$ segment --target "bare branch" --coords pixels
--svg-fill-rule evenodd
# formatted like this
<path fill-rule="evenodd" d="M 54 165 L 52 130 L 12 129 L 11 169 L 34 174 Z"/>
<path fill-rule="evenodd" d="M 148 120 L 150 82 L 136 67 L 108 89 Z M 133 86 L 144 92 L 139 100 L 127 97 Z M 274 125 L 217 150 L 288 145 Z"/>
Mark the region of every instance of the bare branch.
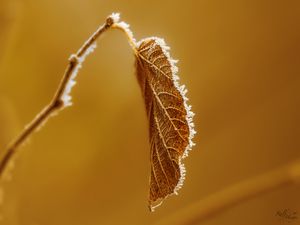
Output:
<path fill-rule="evenodd" d="M 70 105 L 71 105 L 70 99 L 72 98 L 69 95 L 72 87 L 75 83 L 74 79 L 82 63 L 87 55 L 92 52 L 95 47 L 95 42 L 100 35 L 107 30 L 112 27 L 113 24 L 118 22 L 119 14 L 112 14 L 107 18 L 105 23 L 96 30 L 77 52 L 77 53 L 71 56 L 68 64 L 64 74 L 56 92 L 53 98 L 49 104 L 25 127 L 16 139 L 11 142 L 4 153 L 4 155 L 0 162 L 0 177 L 2 177 L 4 172 L 12 158 L 18 151 L 19 148 L 33 133 L 35 131 L 51 117 L 56 112 Z"/>

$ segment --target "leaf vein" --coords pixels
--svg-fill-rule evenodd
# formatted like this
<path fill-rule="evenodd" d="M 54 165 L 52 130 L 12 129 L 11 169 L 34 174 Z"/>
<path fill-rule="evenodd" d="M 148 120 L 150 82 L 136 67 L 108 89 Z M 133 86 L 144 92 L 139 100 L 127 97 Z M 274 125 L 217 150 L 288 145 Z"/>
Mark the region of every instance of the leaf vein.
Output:
<path fill-rule="evenodd" d="M 156 92 L 153 88 L 154 87 L 150 84 L 149 84 L 153 92 L 155 97 L 160 105 L 164 111 L 173 127 L 180 137 L 181 139 L 185 141 L 185 139 L 178 130 L 178 129 L 175 125 L 171 119 L 171 118 L 168 112 L 165 108 Z"/>
<path fill-rule="evenodd" d="M 157 70 L 164 76 L 170 80 L 173 80 L 171 78 L 158 67 L 150 61 L 144 57 L 144 56 L 140 54 L 140 57 L 151 66 L 155 68 Z"/>

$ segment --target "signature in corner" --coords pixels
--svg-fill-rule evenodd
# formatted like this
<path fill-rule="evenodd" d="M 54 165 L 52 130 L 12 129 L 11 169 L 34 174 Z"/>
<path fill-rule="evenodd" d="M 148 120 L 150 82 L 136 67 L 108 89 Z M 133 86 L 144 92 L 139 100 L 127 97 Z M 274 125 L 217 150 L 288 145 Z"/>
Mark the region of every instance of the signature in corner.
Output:
<path fill-rule="evenodd" d="M 296 211 L 293 211 L 289 209 L 282 209 L 284 210 L 279 210 L 276 212 L 276 216 L 277 216 L 285 220 L 292 221 L 298 219 L 298 216 Z"/>

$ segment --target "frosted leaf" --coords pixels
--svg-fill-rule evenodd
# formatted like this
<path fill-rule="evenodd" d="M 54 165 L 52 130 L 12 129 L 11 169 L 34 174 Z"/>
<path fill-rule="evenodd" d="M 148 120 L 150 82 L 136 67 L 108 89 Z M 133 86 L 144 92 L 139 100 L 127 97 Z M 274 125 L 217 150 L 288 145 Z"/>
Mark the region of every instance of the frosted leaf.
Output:
<path fill-rule="evenodd" d="M 137 54 L 136 62 L 138 82 L 142 90 L 149 122 L 150 150 L 151 173 L 150 178 L 150 186 L 149 205 L 151 210 L 160 205 L 165 198 L 172 194 L 177 194 L 177 191 L 182 187 L 186 171 L 181 159 L 187 156 L 188 152 L 194 144 L 192 140 L 195 133 L 192 118 L 195 114 L 191 112 L 191 108 L 187 103 L 186 90 L 185 86 L 180 86 L 178 82 L 179 77 L 177 75 L 178 69 L 175 64 L 177 61 L 171 59 L 168 50 L 170 49 L 165 43 L 163 39 L 152 37 L 141 40 L 137 44 Z"/>

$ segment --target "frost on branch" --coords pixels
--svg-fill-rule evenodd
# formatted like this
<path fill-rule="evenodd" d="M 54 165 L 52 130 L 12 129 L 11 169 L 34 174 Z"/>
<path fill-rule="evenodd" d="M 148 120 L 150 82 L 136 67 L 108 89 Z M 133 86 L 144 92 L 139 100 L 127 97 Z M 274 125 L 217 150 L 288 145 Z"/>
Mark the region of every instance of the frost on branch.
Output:
<path fill-rule="evenodd" d="M 81 57 L 77 57 L 76 55 L 72 55 L 69 60 L 72 62 L 70 63 L 75 63 L 75 67 L 65 88 L 63 93 L 61 97 L 62 102 L 63 100 L 64 106 L 65 107 L 67 107 L 72 105 L 72 96 L 70 95 L 71 93 L 72 87 L 76 84 L 76 80 L 75 79 L 78 73 L 82 66 L 82 64 L 88 55 L 92 53 L 95 49 L 97 47 L 96 43 L 93 43 L 86 51 Z"/>
<path fill-rule="evenodd" d="M 114 23 L 115 23 L 119 22 L 120 18 L 120 13 L 113 13 L 108 17 L 112 18 L 113 22 Z"/>

